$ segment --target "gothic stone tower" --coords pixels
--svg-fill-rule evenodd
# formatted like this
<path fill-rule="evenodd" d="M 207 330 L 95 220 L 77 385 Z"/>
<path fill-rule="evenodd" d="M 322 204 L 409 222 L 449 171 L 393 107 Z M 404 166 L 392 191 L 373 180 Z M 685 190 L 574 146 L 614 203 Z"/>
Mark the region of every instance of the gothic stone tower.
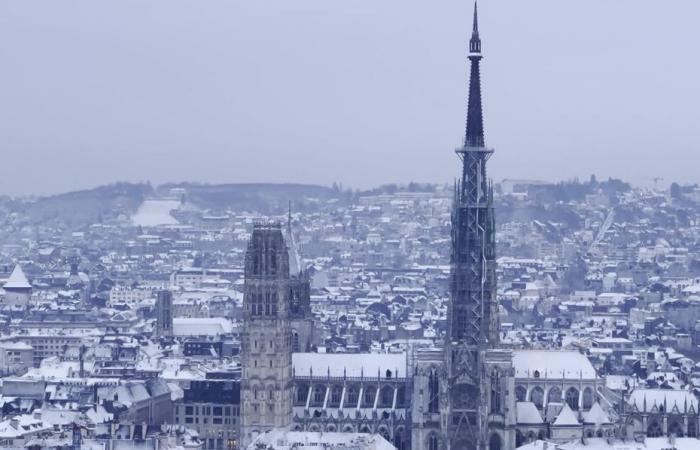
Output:
<path fill-rule="evenodd" d="M 289 312 L 289 255 L 279 223 L 267 224 L 255 224 L 245 257 L 244 314 L 244 327 L 241 345 L 241 360 L 243 371 L 241 390 L 242 398 L 241 440 L 244 449 L 259 434 L 268 430 L 289 425 L 292 415 L 292 377 L 291 334 Z"/>
<path fill-rule="evenodd" d="M 447 449 L 501 450 L 510 448 L 514 407 L 508 408 L 508 388 L 512 383 L 512 366 L 509 352 L 496 350 L 498 342 L 498 308 L 496 296 L 495 257 L 495 230 L 493 204 L 493 190 L 486 173 L 486 164 L 493 151 L 485 144 L 481 96 L 480 68 L 481 48 L 475 3 L 473 29 L 469 45 L 470 74 L 468 110 L 464 145 L 456 150 L 462 162 L 462 174 L 455 187 L 452 217 L 451 298 L 448 309 L 448 326 L 445 347 L 447 382 L 445 397 L 447 411 L 442 426 Z"/>

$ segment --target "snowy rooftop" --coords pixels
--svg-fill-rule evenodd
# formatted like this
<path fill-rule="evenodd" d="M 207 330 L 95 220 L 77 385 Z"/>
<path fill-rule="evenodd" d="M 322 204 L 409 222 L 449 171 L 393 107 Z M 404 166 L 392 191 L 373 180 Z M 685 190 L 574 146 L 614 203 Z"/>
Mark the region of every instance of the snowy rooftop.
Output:
<path fill-rule="evenodd" d="M 19 265 L 16 265 L 13 271 L 7 281 L 3 286 L 4 289 L 31 289 L 31 285 L 28 281 L 23 271 Z"/>
<path fill-rule="evenodd" d="M 378 434 L 329 432 L 317 432 L 289 431 L 282 429 L 275 429 L 261 435 L 247 448 L 252 449 L 259 448 L 261 443 L 266 448 L 273 448 L 277 450 L 295 449 L 298 450 L 323 448 L 329 450 L 339 448 L 345 449 L 349 448 L 369 450 L 395 450 L 395 447 Z"/>
<path fill-rule="evenodd" d="M 691 392 L 683 390 L 655 389 L 636 389 L 630 395 L 628 403 L 641 412 L 650 412 L 661 411 L 662 408 L 668 411 L 675 411 L 684 412 L 686 407 L 689 410 L 698 411 L 698 400 Z"/>
<path fill-rule="evenodd" d="M 224 318 L 173 318 L 173 334 L 176 336 L 214 336 L 228 334 L 232 333 L 233 327 L 230 321 Z"/>
<path fill-rule="evenodd" d="M 314 376 L 349 377 L 375 377 L 379 374 L 384 379 L 390 373 L 390 378 L 401 378 L 406 377 L 407 360 L 405 353 L 389 354 L 362 353 L 356 354 L 331 353 L 293 353 L 292 362 L 296 376 L 308 376 L 312 372 Z"/>
<path fill-rule="evenodd" d="M 570 379 L 593 379 L 597 377 L 596 371 L 586 356 L 576 351 L 538 350 L 517 350 L 513 352 L 513 363 L 516 378 L 529 378 Z"/>

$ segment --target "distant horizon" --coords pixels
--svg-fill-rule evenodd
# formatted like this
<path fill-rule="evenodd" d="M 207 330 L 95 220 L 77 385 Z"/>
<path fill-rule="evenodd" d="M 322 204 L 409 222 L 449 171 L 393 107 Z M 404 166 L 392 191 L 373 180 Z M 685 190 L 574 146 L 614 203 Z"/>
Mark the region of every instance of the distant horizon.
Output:
<path fill-rule="evenodd" d="M 216 183 L 193 180 L 169 181 L 161 183 L 154 183 L 148 180 L 136 181 L 119 180 L 112 182 L 104 183 L 83 188 L 39 194 L 27 194 L 13 195 L 0 193 L 1 196 L 17 199 L 46 198 L 57 196 L 89 191 L 120 184 L 139 185 L 149 185 L 155 189 L 165 186 L 186 184 L 202 186 L 223 186 L 227 185 L 238 186 L 246 185 L 293 186 L 305 186 L 333 188 L 335 183 L 339 185 L 344 192 L 350 191 L 367 191 L 393 185 L 403 189 L 413 182 L 420 185 L 441 186 L 451 187 L 454 181 L 437 182 L 408 180 L 404 182 L 395 182 L 391 181 L 374 185 L 357 187 L 347 185 L 341 182 L 334 182 L 329 184 L 297 182 L 249 181 L 236 182 L 236 181 Z M 684 183 L 675 181 L 659 182 L 658 186 L 638 184 L 620 177 L 615 176 L 602 178 L 596 176 L 598 182 L 604 182 L 610 179 L 621 181 L 628 184 L 633 188 L 647 189 L 656 188 L 663 190 L 668 190 L 671 184 L 676 182 L 683 186 L 690 186 L 698 183 Z M 496 185 L 505 181 L 514 180 L 533 182 L 541 182 L 549 184 L 570 183 L 576 182 L 585 183 L 590 180 L 590 175 L 584 178 L 574 177 L 567 179 L 552 180 L 528 178 L 523 177 L 517 178 L 511 177 L 493 181 Z"/>

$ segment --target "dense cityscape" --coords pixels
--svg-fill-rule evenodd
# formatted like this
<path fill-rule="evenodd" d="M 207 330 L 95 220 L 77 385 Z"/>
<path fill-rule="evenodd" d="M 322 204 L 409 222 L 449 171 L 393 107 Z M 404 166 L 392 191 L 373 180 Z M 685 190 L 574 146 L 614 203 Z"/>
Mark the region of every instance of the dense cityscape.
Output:
<path fill-rule="evenodd" d="M 620 178 L 550 181 L 500 178 L 486 170 L 488 160 L 499 155 L 486 144 L 481 86 L 481 42 L 475 6 L 469 44 L 469 91 L 464 142 L 455 152 L 454 184 L 389 184 L 366 190 L 311 185 L 174 183 L 161 185 L 122 183 L 46 197 L 0 197 L 0 449 L 230 449 L 515 450 L 683 450 L 700 448 L 700 186 L 658 181 L 654 187 L 637 187 Z"/>

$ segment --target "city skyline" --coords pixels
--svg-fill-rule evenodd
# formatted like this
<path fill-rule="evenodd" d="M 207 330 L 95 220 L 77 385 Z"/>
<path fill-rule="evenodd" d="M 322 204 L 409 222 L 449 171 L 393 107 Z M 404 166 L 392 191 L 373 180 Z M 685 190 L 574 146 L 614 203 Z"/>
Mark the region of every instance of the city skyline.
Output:
<path fill-rule="evenodd" d="M 47 4 L 38 11 L 23 3 L 1 3 L 0 50 L 5 68 L 0 75 L 0 137 L 6 170 L 0 188 L 6 194 L 52 194 L 121 181 L 276 182 L 342 183 L 347 187 L 361 188 L 394 182 L 451 182 L 455 148 L 460 145 L 467 64 L 467 41 L 462 24 L 470 17 L 470 2 L 451 2 L 428 8 L 416 2 L 332 6 L 307 0 L 290 5 L 215 4 L 203 10 L 179 2 L 142 5 L 127 1 L 98 7 L 79 2 L 70 7 Z M 691 165 L 683 163 L 698 148 L 694 129 L 697 67 L 690 57 L 698 31 L 690 22 L 697 5 L 684 1 L 662 6 L 654 2 L 593 2 L 559 5 L 552 1 L 522 3 L 482 1 L 490 62 L 485 69 L 489 142 L 500 152 L 490 171 L 494 178 L 562 179 L 612 176 L 647 186 L 657 177 L 684 182 L 697 181 Z M 659 147 L 664 147 L 667 163 L 661 167 L 654 161 Z"/>

